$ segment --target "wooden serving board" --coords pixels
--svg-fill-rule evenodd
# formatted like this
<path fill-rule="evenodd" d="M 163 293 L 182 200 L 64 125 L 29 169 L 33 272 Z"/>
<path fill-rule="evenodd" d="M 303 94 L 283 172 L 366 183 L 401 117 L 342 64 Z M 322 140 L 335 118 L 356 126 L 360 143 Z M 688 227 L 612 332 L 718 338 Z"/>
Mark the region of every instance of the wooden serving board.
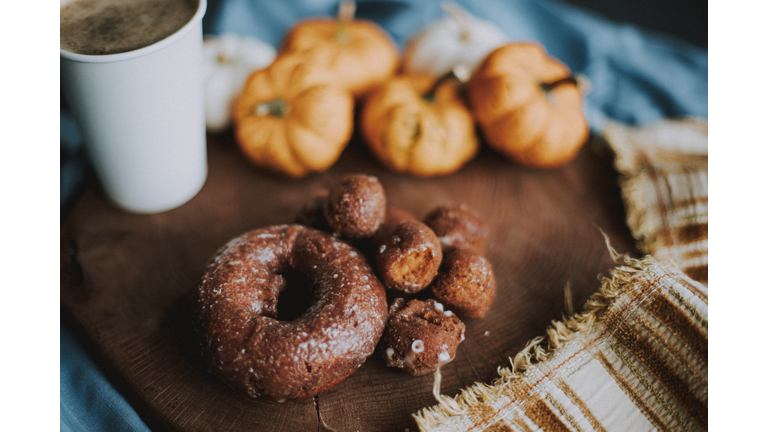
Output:
<path fill-rule="evenodd" d="M 189 295 L 197 286 L 208 258 L 228 240 L 246 231 L 268 225 L 292 222 L 300 206 L 344 174 L 361 172 L 377 176 L 385 188 L 390 205 L 411 211 L 420 218 L 437 205 L 466 202 L 491 225 L 488 258 L 493 265 L 498 283 L 498 297 L 486 318 L 464 320 L 468 330 L 453 362 L 442 368 L 442 394 L 453 396 L 476 381 L 489 382 L 529 340 L 544 333 L 548 324 L 564 315 L 564 288 L 570 283 L 577 312 L 599 285 L 598 277 L 613 267 L 601 230 L 607 234 L 616 250 L 637 255 L 628 229 L 611 159 L 596 152 L 596 141 L 587 144 L 575 161 L 561 169 L 544 171 L 519 168 L 486 148 L 457 174 L 440 178 L 420 179 L 389 172 L 376 163 L 356 137 L 330 171 L 300 181 L 278 178 L 256 169 L 243 158 L 229 135 L 209 136 L 209 177 L 200 194 L 178 209 L 155 215 L 131 215 L 111 207 L 94 181 L 88 184 L 61 226 L 61 296 L 62 314 L 152 430 L 205 431 L 323 431 L 323 423 L 338 431 L 398 431 L 418 429 L 410 414 L 436 403 L 432 394 L 433 376 L 411 377 L 397 369 L 387 368 L 377 352 L 347 380 L 315 398 L 279 403 L 264 399 L 251 399 L 229 389 L 208 374 L 202 366 L 191 329 Z"/>

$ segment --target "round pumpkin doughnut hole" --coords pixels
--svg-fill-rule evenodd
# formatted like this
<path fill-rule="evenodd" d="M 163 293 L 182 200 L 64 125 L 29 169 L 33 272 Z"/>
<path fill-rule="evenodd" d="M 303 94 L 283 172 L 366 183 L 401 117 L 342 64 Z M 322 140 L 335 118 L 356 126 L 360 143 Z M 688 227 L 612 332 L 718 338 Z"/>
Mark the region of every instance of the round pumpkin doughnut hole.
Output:
<path fill-rule="evenodd" d="M 444 309 L 443 305 L 430 299 L 425 301 L 413 299 L 406 304 L 404 298 L 397 298 L 390 307 L 387 324 L 379 345 L 379 348 L 387 366 L 401 368 L 408 374 L 416 376 L 431 373 L 454 359 L 458 346 L 464 339 L 465 326 L 456 315 Z"/>
<path fill-rule="evenodd" d="M 428 213 L 424 219 L 424 223 L 432 229 L 438 237 L 444 250 L 467 248 L 479 255 L 484 255 L 486 250 L 486 240 L 488 233 L 488 227 L 485 221 L 475 213 L 465 204 L 459 205 L 445 205 L 437 207 Z"/>
<path fill-rule="evenodd" d="M 473 318 L 481 318 L 485 316 L 490 308 L 496 296 L 496 282 L 492 267 L 489 261 L 482 256 L 474 253 L 467 249 L 455 249 L 446 253 L 440 271 L 435 278 L 431 288 L 434 298 L 461 316 Z"/>
<path fill-rule="evenodd" d="M 375 252 L 375 262 L 381 278 L 387 288 L 396 290 L 411 294 L 419 292 L 428 286 L 437 274 L 443 257 L 442 250 L 438 238 L 430 228 L 418 220 L 408 220 L 397 225 L 378 247 Z"/>
<path fill-rule="evenodd" d="M 386 216 L 387 203 L 384 188 L 376 177 L 362 174 L 353 174 L 344 177 L 330 189 L 328 197 L 325 202 L 324 213 L 326 221 L 334 233 L 353 240 L 368 238 L 374 235 Z"/>
<path fill-rule="evenodd" d="M 391 236 L 394 231 L 400 223 L 411 221 L 417 221 L 417 218 L 411 213 L 402 209 L 394 207 L 389 207 L 386 211 L 385 219 L 371 239 L 374 244 L 379 245 L 383 244 L 389 236 Z"/>

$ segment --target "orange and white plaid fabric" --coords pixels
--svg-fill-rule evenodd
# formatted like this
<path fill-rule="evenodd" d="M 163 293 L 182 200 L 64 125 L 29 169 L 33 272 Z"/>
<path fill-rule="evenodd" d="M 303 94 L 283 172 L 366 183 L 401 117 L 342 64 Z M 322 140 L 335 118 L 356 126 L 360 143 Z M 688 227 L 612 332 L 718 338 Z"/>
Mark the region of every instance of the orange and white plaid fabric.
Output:
<path fill-rule="evenodd" d="M 615 165 L 621 176 L 621 188 L 627 214 L 627 223 L 638 243 L 639 249 L 661 260 L 669 260 L 673 262 L 692 278 L 706 285 L 708 280 L 708 124 L 704 120 L 669 120 L 648 126 L 635 128 L 616 123 L 608 123 L 603 132 L 604 137 L 616 154 Z"/>
<path fill-rule="evenodd" d="M 640 260 L 614 255 L 618 265 L 585 306 L 584 312 L 552 324 L 545 336 L 535 339 L 515 357 L 511 368 L 500 368 L 500 377 L 492 384 L 475 383 L 454 398 L 438 395 L 439 404 L 422 410 L 414 415 L 421 432 L 456 431 L 468 432 L 491 431 L 707 431 L 708 425 L 708 159 L 706 120 L 675 120 L 638 128 L 610 122 L 602 133 L 613 151 L 627 213 L 627 223 L 641 251 L 650 255 Z"/>
<path fill-rule="evenodd" d="M 422 432 L 453 431 L 475 432 L 486 431 L 706 431 L 708 427 L 708 289 L 668 263 L 661 263 L 650 257 L 638 261 L 625 257 L 613 271 L 611 279 L 605 278 L 600 290 L 590 298 L 583 313 L 553 324 L 548 330 L 546 338 L 536 339 L 514 359 L 512 369 L 500 369 L 500 377 L 491 385 L 477 384 L 466 389 L 455 398 L 441 397 L 440 403 L 414 415 Z"/>

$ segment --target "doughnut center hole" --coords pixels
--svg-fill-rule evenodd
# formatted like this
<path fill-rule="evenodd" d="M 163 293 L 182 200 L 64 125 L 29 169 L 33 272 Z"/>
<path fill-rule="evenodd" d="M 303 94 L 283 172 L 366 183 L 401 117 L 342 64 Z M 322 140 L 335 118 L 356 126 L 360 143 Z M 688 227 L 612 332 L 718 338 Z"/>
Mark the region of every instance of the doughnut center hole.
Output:
<path fill-rule="evenodd" d="M 280 294 L 278 298 L 277 309 L 277 319 L 281 321 L 294 321 L 300 317 L 311 307 L 314 297 L 314 287 L 308 278 L 304 273 L 292 270 L 280 275 L 286 280 L 286 287 Z"/>

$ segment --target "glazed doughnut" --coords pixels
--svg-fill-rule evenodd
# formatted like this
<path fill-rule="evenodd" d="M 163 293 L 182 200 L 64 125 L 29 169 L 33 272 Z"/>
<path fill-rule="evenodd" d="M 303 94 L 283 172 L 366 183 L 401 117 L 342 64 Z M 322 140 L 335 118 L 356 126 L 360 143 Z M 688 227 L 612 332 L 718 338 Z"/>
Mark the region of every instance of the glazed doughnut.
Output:
<path fill-rule="evenodd" d="M 350 239 L 355 240 L 371 237 L 376 231 L 385 218 L 386 210 L 386 196 L 383 187 L 376 177 L 360 174 L 346 176 L 330 189 L 328 197 L 325 202 L 324 213 L 326 221 L 334 233 Z"/>
<path fill-rule="evenodd" d="M 439 270 L 442 258 L 441 246 L 436 235 L 429 227 L 417 220 L 408 220 L 397 225 L 378 247 L 375 252 L 375 262 L 381 278 L 387 288 L 397 290 L 411 294 L 420 291 L 428 286 Z"/>
<path fill-rule="evenodd" d="M 485 240 L 488 234 L 488 227 L 484 220 L 470 210 L 468 206 L 463 205 L 450 205 L 440 206 L 430 211 L 424 219 L 424 223 L 432 229 L 440 240 L 444 252 L 450 249 L 467 248 L 472 249 L 477 255 L 484 255 L 486 248 Z"/>
<path fill-rule="evenodd" d="M 490 308 L 496 296 L 496 285 L 495 278 L 491 264 L 483 257 L 472 252 L 468 249 L 454 249 L 445 254 L 441 268 L 432 285 L 432 293 L 435 299 L 462 316 L 477 318 L 481 318 L 485 316 Z"/>
<path fill-rule="evenodd" d="M 310 397 L 328 389 L 354 372 L 375 349 L 386 323 L 387 307 L 384 288 L 360 252 L 326 233 L 300 225 L 280 225 L 254 230 L 232 240 L 210 259 L 198 290 L 196 309 L 197 328 L 201 338 L 204 359 L 209 370 L 228 385 L 253 397 L 264 395 L 280 400 Z M 277 321 L 278 295 L 287 288 L 286 280 L 282 275 L 295 270 L 305 275 L 314 288 L 314 301 L 309 309 L 293 321 Z"/>
<path fill-rule="evenodd" d="M 406 306 L 403 298 L 397 298 L 390 307 L 389 317 L 380 344 L 380 351 L 387 366 L 401 368 L 410 375 L 423 375 L 434 371 L 453 360 L 458 346 L 464 339 L 465 325 L 449 311 L 444 311 L 443 305 L 432 300 L 411 300 Z"/>

